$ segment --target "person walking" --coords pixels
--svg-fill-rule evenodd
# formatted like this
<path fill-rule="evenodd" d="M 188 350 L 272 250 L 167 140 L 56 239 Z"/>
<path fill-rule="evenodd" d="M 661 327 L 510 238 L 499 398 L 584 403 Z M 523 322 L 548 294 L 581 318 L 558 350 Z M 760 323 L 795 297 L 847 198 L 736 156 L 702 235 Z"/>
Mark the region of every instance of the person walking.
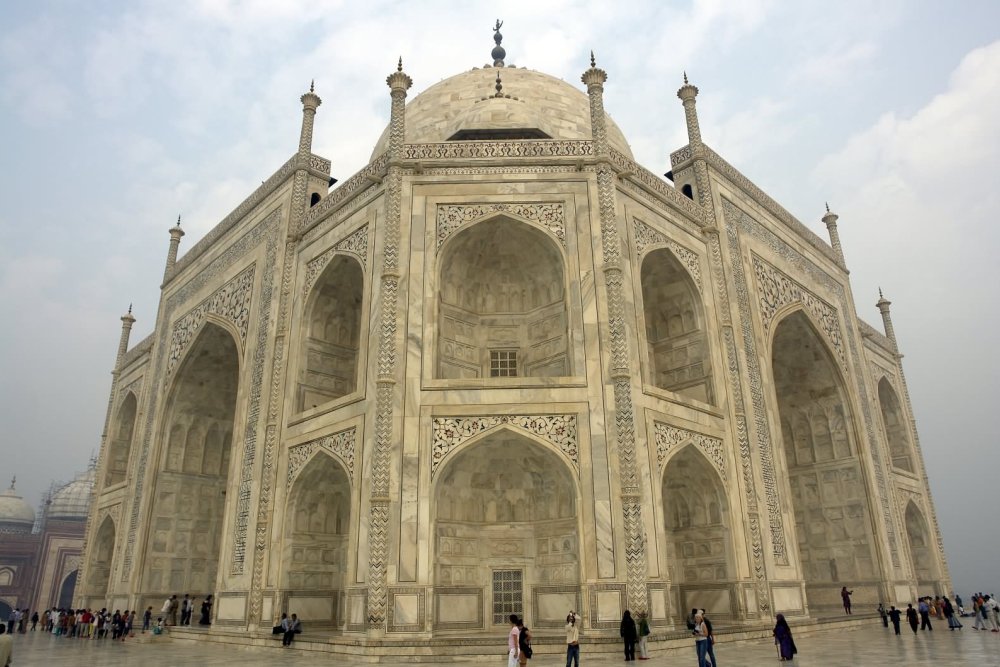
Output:
<path fill-rule="evenodd" d="M 143 615 L 143 623 L 141 633 L 145 633 L 150 629 L 152 614 L 152 606 L 148 606 Z"/>
<path fill-rule="evenodd" d="M 178 617 L 179 603 L 176 594 L 171 596 L 170 601 L 169 615 L 170 619 L 170 625 L 175 627 L 178 623 Z"/>
<path fill-rule="evenodd" d="M 37 630 L 37 625 L 39 621 L 39 615 L 37 610 L 31 615 L 31 626 L 30 630 L 33 632 Z"/>
<path fill-rule="evenodd" d="M 516 614 L 509 614 L 509 620 L 511 624 L 511 628 L 508 634 L 508 667 L 517 667 L 519 663 L 519 649 L 518 636 L 519 632 L 518 625 L 518 618 Z"/>
<path fill-rule="evenodd" d="M 566 667 L 579 667 L 579 628 L 577 624 L 578 618 L 574 611 L 571 610 L 567 616 L 566 621 L 566 640 L 567 644 Z"/>
<path fill-rule="evenodd" d="M 709 661 L 708 656 L 708 650 L 709 636 L 707 627 L 704 622 L 704 616 L 699 612 L 695 614 L 694 622 L 695 628 L 691 631 L 695 638 L 695 644 L 698 663 L 698 667 L 713 667 Z"/>
<path fill-rule="evenodd" d="M 208 595 L 201 605 L 201 616 L 199 622 L 200 625 L 207 626 L 211 624 L 211 611 L 213 604 L 213 595 Z"/>
<path fill-rule="evenodd" d="M 639 618 L 638 631 L 639 660 L 648 660 L 647 643 L 647 638 L 651 633 L 650 627 L 648 623 L 646 612 L 640 612 L 638 616 Z"/>
<path fill-rule="evenodd" d="M 849 591 L 845 585 L 841 591 L 841 595 L 844 609 L 846 614 L 850 615 L 852 614 L 851 607 L 851 596 L 853 593 L 853 591 Z"/>
<path fill-rule="evenodd" d="M 986 603 L 988 607 L 989 618 L 993 626 L 993 632 L 1000 632 L 1000 604 L 997 600 L 995 595 L 987 596 Z"/>
<path fill-rule="evenodd" d="M 879 614 L 885 628 L 888 628 L 888 618 L 887 613 L 884 607 L 884 604 L 880 602 L 877 609 L 878 614 Z"/>
<path fill-rule="evenodd" d="M 528 661 L 532 655 L 531 640 L 532 636 L 529 629 L 523 622 L 523 618 L 518 618 L 518 649 L 519 647 L 518 659 L 520 667 L 526 667 Z"/>
<path fill-rule="evenodd" d="M 717 660 L 714 653 L 714 646 L 715 642 L 713 625 L 705 609 L 701 609 L 700 612 L 708 634 L 707 653 L 710 663 L 713 667 L 717 667 Z"/>
<path fill-rule="evenodd" d="M 624 649 L 625 661 L 635 661 L 635 645 L 637 638 L 637 631 L 635 622 L 631 615 L 630 610 L 625 610 L 620 625 L 620 636 L 624 643 Z"/>
<path fill-rule="evenodd" d="M 192 609 L 192 601 L 190 598 L 189 594 L 185 594 L 183 599 L 180 604 L 180 626 L 189 625 Z"/>
<path fill-rule="evenodd" d="M 794 642 L 790 628 L 783 614 L 780 613 L 776 615 L 776 624 L 773 631 L 774 641 L 778 649 L 779 656 L 781 661 L 792 660 L 797 652 L 797 648 Z"/>
<path fill-rule="evenodd" d="M 169 625 L 169 615 L 172 602 L 172 598 L 168 597 L 164 602 L 161 608 L 161 613 L 165 620 L 165 625 Z"/>
<path fill-rule="evenodd" d="M 906 619 L 912 630 L 915 636 L 917 633 L 918 627 L 917 612 L 910 602 L 906 611 Z"/>
<path fill-rule="evenodd" d="M 920 615 L 921 623 L 920 628 L 923 630 L 932 631 L 933 629 L 930 620 L 930 605 L 928 599 L 924 598 L 921 598 L 918 605 L 918 610 Z"/>
<path fill-rule="evenodd" d="M 889 611 L 888 616 L 892 623 L 895 635 L 900 636 L 900 622 L 901 612 L 895 606 L 891 606 Z"/>
<path fill-rule="evenodd" d="M 958 621 L 956 612 L 950 600 L 946 596 L 943 599 L 943 614 L 947 621 L 949 629 L 952 631 L 962 628 L 962 624 Z"/>

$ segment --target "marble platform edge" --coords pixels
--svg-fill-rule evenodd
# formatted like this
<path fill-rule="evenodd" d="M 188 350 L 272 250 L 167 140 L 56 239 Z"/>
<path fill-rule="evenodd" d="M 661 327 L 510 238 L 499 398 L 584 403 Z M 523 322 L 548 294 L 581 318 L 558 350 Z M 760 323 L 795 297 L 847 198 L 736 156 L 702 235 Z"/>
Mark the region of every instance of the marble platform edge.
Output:
<path fill-rule="evenodd" d="M 379 662 L 396 658 L 410 662 L 438 662 L 495 661 L 505 642 L 505 636 L 439 636 L 432 639 L 410 637 L 371 639 L 341 635 L 323 636 L 306 632 L 297 638 L 293 646 L 295 650 L 344 655 L 365 662 Z M 214 628 L 210 631 L 187 628 L 172 628 L 167 636 L 171 641 L 192 643 L 205 642 L 282 651 L 278 637 L 266 631 L 249 632 L 225 628 Z M 792 622 L 793 632 L 798 636 L 830 631 L 840 631 L 880 622 L 875 614 L 857 614 L 850 617 L 817 619 L 803 619 Z M 761 624 L 723 627 L 715 631 L 719 641 L 727 643 L 756 640 L 771 637 L 773 624 Z M 659 651 L 670 652 L 691 647 L 691 638 L 685 629 L 652 634 L 648 642 L 650 651 L 654 654 Z M 532 647 L 537 655 L 562 655 L 565 651 L 564 636 L 560 633 L 537 634 Z M 584 646 L 589 654 L 618 654 L 621 650 L 621 641 L 617 636 L 596 636 L 586 637 Z"/>

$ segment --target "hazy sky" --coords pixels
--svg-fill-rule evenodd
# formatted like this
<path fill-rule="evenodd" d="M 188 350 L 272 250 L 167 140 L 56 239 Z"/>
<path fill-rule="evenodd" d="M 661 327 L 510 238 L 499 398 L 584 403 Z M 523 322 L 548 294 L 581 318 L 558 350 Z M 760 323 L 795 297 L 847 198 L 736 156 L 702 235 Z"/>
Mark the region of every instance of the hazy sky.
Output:
<path fill-rule="evenodd" d="M 881 328 L 875 304 L 879 285 L 893 304 L 893 315 L 953 577 L 959 591 L 1000 590 L 1000 540 L 991 510 L 996 504 L 1000 449 L 992 422 L 1000 386 L 994 334 L 1000 324 L 997 213 L 1000 209 L 1000 2 L 771 2 L 764 0 L 673 2 L 359 2 L 185 0 L 75 3 L 37 0 L 0 3 L 0 304 L 4 325 L 0 330 L 0 478 L 18 475 L 18 489 L 35 505 L 52 479 L 69 480 L 99 445 L 122 313 L 135 302 L 134 344 L 152 331 L 170 226 L 183 214 L 184 252 L 296 150 L 301 109 L 298 98 L 313 78 L 324 101 L 316 120 L 314 151 L 332 160 L 334 175 L 343 180 L 364 165 L 389 116 L 387 76 L 401 54 L 417 93 L 441 79 L 490 60 L 491 27 L 500 11 L 509 63 L 549 72 L 577 85 L 591 49 L 609 74 L 605 102 L 643 165 L 659 174 L 667 170 L 669 153 L 685 143 L 683 113 L 675 96 L 684 68 L 701 91 L 698 102 L 704 140 L 824 238 L 823 201 L 840 215 L 840 229 L 860 316 Z"/>

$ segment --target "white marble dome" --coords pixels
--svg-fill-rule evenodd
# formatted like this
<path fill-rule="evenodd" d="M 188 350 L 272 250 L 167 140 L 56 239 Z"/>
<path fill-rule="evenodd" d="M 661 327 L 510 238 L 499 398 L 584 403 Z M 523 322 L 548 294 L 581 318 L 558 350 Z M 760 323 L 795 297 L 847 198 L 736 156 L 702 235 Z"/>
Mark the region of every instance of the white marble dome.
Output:
<path fill-rule="evenodd" d="M 74 480 L 58 489 L 51 497 L 47 515 L 47 519 L 70 520 L 86 520 L 88 514 L 94 483 L 94 467 L 78 474 Z"/>
<path fill-rule="evenodd" d="M 405 143 L 432 143 L 448 141 L 461 132 L 492 130 L 502 131 L 535 130 L 545 134 L 536 134 L 537 139 L 548 137 L 554 140 L 591 140 L 591 130 L 589 99 L 583 89 L 553 76 L 533 70 L 515 67 L 488 67 L 472 69 L 438 82 L 417 95 L 406 106 Z M 632 152 L 622 132 L 611 118 L 607 117 L 608 140 L 611 147 L 631 158 Z M 371 155 L 373 159 L 388 149 L 389 131 L 387 126 Z M 503 97 L 495 97 L 497 73 L 501 76 Z"/>
<path fill-rule="evenodd" d="M 10 488 L 0 494 L 0 533 L 15 534 L 25 534 L 30 533 L 35 521 L 35 511 L 15 490 L 14 482 L 12 480 Z"/>

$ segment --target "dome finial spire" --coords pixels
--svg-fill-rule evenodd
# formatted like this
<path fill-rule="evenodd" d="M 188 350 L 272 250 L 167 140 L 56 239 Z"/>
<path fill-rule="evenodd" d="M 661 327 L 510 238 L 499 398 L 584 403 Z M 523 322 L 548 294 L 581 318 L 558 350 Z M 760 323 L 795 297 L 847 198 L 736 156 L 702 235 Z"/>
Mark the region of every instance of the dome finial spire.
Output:
<path fill-rule="evenodd" d="M 590 52 L 590 61 L 591 67 L 596 67 L 596 61 L 595 57 L 594 52 L 592 49 Z"/>
<path fill-rule="evenodd" d="M 497 19 L 494 28 L 494 36 L 495 46 L 491 52 L 494 67 L 505 67 L 504 59 L 506 55 L 506 50 L 500 45 L 503 37 L 500 32 L 503 22 L 499 19 Z"/>
<path fill-rule="evenodd" d="M 397 70 L 397 72 L 402 72 L 403 65 L 402 62 L 402 58 L 400 54 L 398 61 Z"/>
<path fill-rule="evenodd" d="M 15 490 L 16 479 L 16 475 L 13 475 L 11 481 L 10 488 L 11 492 Z"/>

